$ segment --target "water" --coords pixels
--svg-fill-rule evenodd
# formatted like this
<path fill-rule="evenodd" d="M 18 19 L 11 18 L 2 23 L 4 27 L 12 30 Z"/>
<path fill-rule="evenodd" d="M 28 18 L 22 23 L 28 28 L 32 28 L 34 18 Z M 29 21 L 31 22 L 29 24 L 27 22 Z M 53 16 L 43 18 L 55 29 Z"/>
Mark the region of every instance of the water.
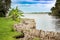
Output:
<path fill-rule="evenodd" d="M 26 18 L 35 19 L 36 25 L 36 29 L 40 30 L 51 31 L 55 31 L 60 32 L 60 19 L 57 19 L 52 16 L 51 16 L 47 14 L 24 14 L 24 18 Z"/>

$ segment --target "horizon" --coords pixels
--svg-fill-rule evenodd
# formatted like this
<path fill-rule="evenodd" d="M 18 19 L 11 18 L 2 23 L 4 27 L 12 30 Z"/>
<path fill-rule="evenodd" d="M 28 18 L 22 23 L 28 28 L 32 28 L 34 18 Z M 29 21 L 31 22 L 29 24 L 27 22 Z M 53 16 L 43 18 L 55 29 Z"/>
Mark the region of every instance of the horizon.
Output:
<path fill-rule="evenodd" d="M 42 14 L 40 13 L 46 13 L 44 14 L 49 13 L 51 12 L 25 12 L 25 14 L 31 14 L 29 13 L 33 14 L 31 13 L 40 14 L 38 13 Z"/>
<path fill-rule="evenodd" d="M 27 13 L 36 12 L 51 12 L 51 10 L 50 10 L 55 4 L 56 0 L 12 0 L 12 4 L 11 7 L 14 8 L 17 6 L 19 6 L 17 7 L 25 13 L 26 13 L 29 12 Z"/>

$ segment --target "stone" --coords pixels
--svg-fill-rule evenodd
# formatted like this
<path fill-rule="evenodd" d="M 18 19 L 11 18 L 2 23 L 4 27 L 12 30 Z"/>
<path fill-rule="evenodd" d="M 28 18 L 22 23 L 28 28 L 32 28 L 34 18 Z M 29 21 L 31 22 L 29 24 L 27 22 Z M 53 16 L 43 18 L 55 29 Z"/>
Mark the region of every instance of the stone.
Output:
<path fill-rule="evenodd" d="M 14 30 L 16 30 L 18 32 L 23 32 L 24 33 L 24 37 L 19 39 L 20 40 L 33 40 L 33 38 L 37 37 L 41 39 L 42 40 L 60 40 L 60 33 L 58 32 L 47 31 L 39 30 L 36 29 L 36 24 L 34 19 L 23 19 L 21 23 L 17 24 L 14 25 Z"/>
<path fill-rule="evenodd" d="M 35 29 L 36 25 L 35 20 L 31 19 L 25 19 L 23 20 L 22 21 L 22 22 L 18 24 L 16 24 L 14 25 L 14 29 L 18 31 L 26 29 L 27 30 L 31 29 Z"/>

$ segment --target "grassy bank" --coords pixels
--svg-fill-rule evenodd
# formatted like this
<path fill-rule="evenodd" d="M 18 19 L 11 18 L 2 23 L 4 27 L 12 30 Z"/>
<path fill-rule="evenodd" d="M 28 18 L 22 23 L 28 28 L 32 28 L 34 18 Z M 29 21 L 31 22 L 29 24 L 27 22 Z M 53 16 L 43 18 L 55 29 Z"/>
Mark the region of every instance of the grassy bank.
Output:
<path fill-rule="evenodd" d="M 15 38 L 13 38 L 14 36 L 19 34 L 20 35 L 23 33 L 19 33 L 13 30 L 13 26 L 16 22 L 10 18 L 2 18 L 4 17 L 0 18 L 0 40 L 15 40 Z"/>

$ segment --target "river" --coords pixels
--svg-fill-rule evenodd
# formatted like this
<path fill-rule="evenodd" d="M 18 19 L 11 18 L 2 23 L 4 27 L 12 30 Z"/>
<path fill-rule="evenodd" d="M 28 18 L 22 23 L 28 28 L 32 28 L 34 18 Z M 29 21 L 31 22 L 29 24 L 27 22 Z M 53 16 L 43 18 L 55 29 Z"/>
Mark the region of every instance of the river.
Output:
<path fill-rule="evenodd" d="M 53 32 L 57 31 L 55 32 L 60 32 L 60 19 L 57 19 L 52 16 L 51 16 L 47 14 L 24 14 L 24 18 L 26 18 L 35 19 L 36 25 L 36 29 L 40 30 L 51 31 L 55 31 Z"/>

